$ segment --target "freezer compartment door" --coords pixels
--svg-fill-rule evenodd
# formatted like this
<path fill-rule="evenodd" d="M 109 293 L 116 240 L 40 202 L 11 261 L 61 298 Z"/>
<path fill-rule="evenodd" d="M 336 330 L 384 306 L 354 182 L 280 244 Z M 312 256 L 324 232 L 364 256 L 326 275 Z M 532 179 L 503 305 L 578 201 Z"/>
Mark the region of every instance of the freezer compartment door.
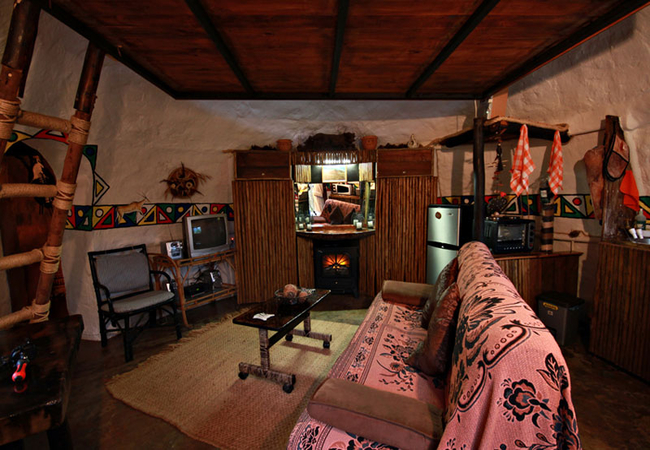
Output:
<path fill-rule="evenodd" d="M 427 247 L 427 278 L 426 282 L 429 284 L 435 284 L 440 273 L 444 267 L 456 257 L 458 253 L 457 249 L 442 248 L 429 245 Z"/>
<path fill-rule="evenodd" d="M 443 207 L 433 206 L 428 207 L 428 224 L 427 241 L 456 246 L 460 244 L 460 223 L 461 213 L 460 208 L 447 205 Z"/>

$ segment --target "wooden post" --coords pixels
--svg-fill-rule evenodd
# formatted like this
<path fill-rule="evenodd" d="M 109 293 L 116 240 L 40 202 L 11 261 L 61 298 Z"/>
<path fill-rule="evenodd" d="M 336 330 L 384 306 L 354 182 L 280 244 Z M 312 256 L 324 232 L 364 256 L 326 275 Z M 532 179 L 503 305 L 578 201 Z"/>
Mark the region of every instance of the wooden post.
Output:
<path fill-rule="evenodd" d="M 68 147 L 62 172 L 59 183 L 69 185 L 75 185 L 92 112 L 94 105 L 99 78 L 105 53 L 93 44 L 89 43 L 86 54 L 75 101 L 75 113 L 71 120 L 74 126 L 76 122 L 82 125 L 82 129 L 77 131 L 73 130 L 70 134 L 68 140 Z M 66 199 L 58 195 L 55 199 L 51 222 L 45 246 L 59 251 L 58 257 L 54 256 L 50 264 L 58 265 L 65 226 L 69 209 L 59 206 L 66 201 L 71 202 L 74 194 L 73 190 L 72 198 Z M 37 287 L 35 302 L 38 306 L 48 304 L 55 275 L 44 265 L 45 261 L 41 265 L 41 271 Z M 63 200 L 57 204 L 57 199 Z"/>
<path fill-rule="evenodd" d="M 18 104 L 18 99 L 29 66 L 37 32 L 40 8 L 34 1 L 25 0 L 15 3 L 0 72 L 0 103 L 8 102 Z M 9 104 L 0 105 L 0 161 L 3 157 L 7 142 L 10 137 L 17 115 L 4 110 Z"/>
<path fill-rule="evenodd" d="M 473 167 L 474 195 L 474 213 L 473 240 L 484 241 L 485 197 L 485 177 L 484 154 L 484 125 L 485 119 L 482 117 L 474 119 Z"/>

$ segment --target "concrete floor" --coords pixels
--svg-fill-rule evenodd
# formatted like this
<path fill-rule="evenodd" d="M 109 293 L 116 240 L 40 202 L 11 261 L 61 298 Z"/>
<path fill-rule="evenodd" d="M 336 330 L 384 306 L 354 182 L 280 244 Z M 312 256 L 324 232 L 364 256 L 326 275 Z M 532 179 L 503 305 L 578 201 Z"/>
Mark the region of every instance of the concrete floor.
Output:
<path fill-rule="evenodd" d="M 68 420 L 76 448 L 147 449 L 203 449 L 212 447 L 193 440 L 165 422 L 135 410 L 112 398 L 103 385 L 112 376 L 129 370 L 175 341 L 173 332 L 164 328 L 145 331 L 134 344 L 135 360 L 124 364 L 121 339 L 110 339 L 107 347 L 102 349 L 98 342 L 82 341 L 76 365 L 68 411 Z M 587 352 L 582 341 L 563 349 L 572 381 L 572 393 L 584 449 L 650 449 L 650 385 L 619 370 Z M 355 300 L 352 296 L 332 295 L 318 307 L 311 316 L 317 319 L 357 324 L 361 323 L 372 298 L 363 297 Z M 196 328 L 239 310 L 234 298 L 225 300 L 190 311 L 190 321 Z M 44 434 L 31 437 L 24 443 L 27 449 L 47 448 L 47 442 Z M 200 371 L 200 361 L 195 369 Z"/>

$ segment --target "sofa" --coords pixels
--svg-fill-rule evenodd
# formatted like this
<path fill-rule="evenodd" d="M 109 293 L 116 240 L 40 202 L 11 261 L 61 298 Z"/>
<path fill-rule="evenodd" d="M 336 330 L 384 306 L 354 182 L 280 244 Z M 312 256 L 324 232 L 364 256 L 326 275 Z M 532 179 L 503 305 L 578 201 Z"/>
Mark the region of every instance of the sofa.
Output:
<path fill-rule="evenodd" d="M 314 216 L 314 223 L 345 224 L 353 224 L 353 214 L 360 212 L 360 205 L 334 199 L 326 199 L 323 209 L 320 216 Z"/>
<path fill-rule="evenodd" d="M 365 318 L 349 345 L 337 360 L 324 383 L 318 388 L 292 431 L 288 444 L 289 449 L 433 448 L 444 449 L 517 449 L 581 448 L 576 416 L 571 397 L 571 385 L 568 370 L 560 349 L 551 334 L 523 300 L 483 243 L 469 242 L 459 251 L 455 284 L 460 300 L 450 329 L 451 337 L 446 356 L 447 372 L 432 376 L 411 365 L 412 353 L 438 325 L 422 326 L 423 305 L 428 305 L 438 286 L 388 282 L 372 303 Z"/>

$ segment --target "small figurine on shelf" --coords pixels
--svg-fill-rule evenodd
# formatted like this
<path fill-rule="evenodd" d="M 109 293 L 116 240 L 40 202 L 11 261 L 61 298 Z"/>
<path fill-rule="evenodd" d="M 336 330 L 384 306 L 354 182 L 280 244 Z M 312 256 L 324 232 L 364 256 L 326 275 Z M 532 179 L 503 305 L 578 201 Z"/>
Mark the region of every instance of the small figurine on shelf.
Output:
<path fill-rule="evenodd" d="M 415 148 L 419 147 L 419 145 L 414 136 L 414 134 L 411 134 L 410 138 L 407 144 L 408 148 Z"/>

